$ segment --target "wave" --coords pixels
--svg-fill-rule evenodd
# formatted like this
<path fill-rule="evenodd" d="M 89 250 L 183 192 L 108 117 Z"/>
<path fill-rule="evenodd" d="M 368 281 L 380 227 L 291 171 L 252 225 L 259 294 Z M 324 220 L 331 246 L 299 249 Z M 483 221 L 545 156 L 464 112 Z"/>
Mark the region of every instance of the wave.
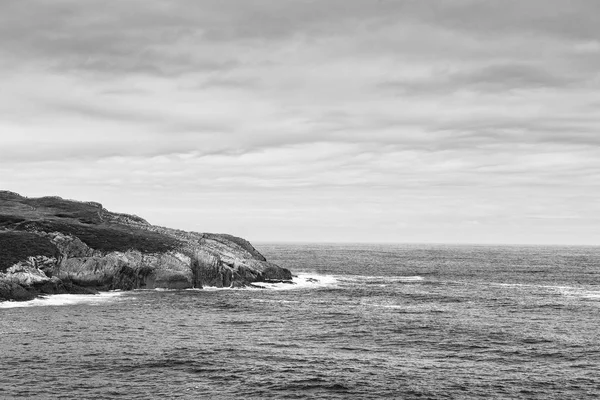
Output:
<path fill-rule="evenodd" d="M 122 295 L 125 292 L 114 291 L 116 292 L 102 292 L 98 294 L 60 294 L 43 296 L 29 301 L 17 302 L 10 301 L 4 302 L 0 302 L 0 308 L 20 308 L 29 307 L 52 306 L 66 306 L 80 304 L 88 304 L 95 305 L 109 302 Z"/>
<path fill-rule="evenodd" d="M 339 282 L 339 277 L 332 275 L 323 275 L 312 273 L 299 273 L 294 276 L 291 283 L 266 283 L 262 282 L 254 284 L 254 289 L 288 290 L 307 289 L 311 289 L 327 287 L 335 287 Z"/>
<path fill-rule="evenodd" d="M 361 283 L 372 284 L 382 284 L 403 283 L 420 282 L 425 280 L 422 276 L 367 276 L 357 275 L 355 276 L 346 276 L 340 277 L 341 280 L 349 282 Z"/>
<path fill-rule="evenodd" d="M 564 290 L 579 289 L 571 286 L 555 285 L 547 285 L 524 283 L 511 283 L 489 282 L 485 282 L 486 285 L 493 286 L 513 287 L 518 288 L 536 288 L 558 290 Z M 455 281 L 447 281 L 453 283 L 458 283 L 460 284 L 469 283 L 471 282 Z M 474 282 L 470 284 L 478 284 L 478 282 Z"/>
<path fill-rule="evenodd" d="M 562 288 L 559 292 L 564 296 L 584 299 L 591 300 L 600 301 L 600 291 L 596 290 L 589 290 L 578 288 Z"/>
<path fill-rule="evenodd" d="M 600 290 L 593 290 L 585 288 L 573 286 L 557 285 L 532 284 L 528 283 L 509 283 L 485 282 L 484 285 L 491 286 L 512 288 L 521 289 L 531 289 L 544 291 L 554 293 L 561 296 L 598 301 L 600 301 Z M 476 282 L 452 281 L 447 281 L 447 283 L 464 284 L 476 285 L 481 284 Z"/>
<path fill-rule="evenodd" d="M 331 275 L 323 275 L 312 273 L 300 273 L 294 275 L 292 281 L 288 282 L 279 282 L 275 283 L 265 282 L 253 282 L 250 286 L 238 288 L 230 287 L 205 286 L 201 288 L 173 289 L 160 288 L 150 289 L 136 289 L 136 291 L 172 292 L 185 291 L 197 292 L 210 291 L 250 290 L 261 290 L 265 289 L 278 290 L 284 290 L 309 288 L 316 288 L 334 286 L 339 282 L 339 277 Z"/>
<path fill-rule="evenodd" d="M 370 285 L 375 284 L 382 286 L 389 284 L 406 283 L 414 283 L 424 281 L 424 278 L 420 276 L 373 276 L 351 275 L 324 275 L 311 272 L 302 272 L 294 276 L 292 283 L 258 283 L 253 286 L 263 289 L 283 290 L 298 289 L 311 289 L 328 287 L 331 288 L 336 288 L 344 284 L 349 284 L 353 285 L 360 284 L 366 284 Z"/>
<path fill-rule="evenodd" d="M 173 289 L 160 288 L 150 289 L 136 289 L 136 291 L 151 292 L 169 292 L 188 291 L 192 292 L 215 291 L 246 290 L 261 290 L 265 289 L 278 290 L 284 290 L 308 288 L 315 288 L 333 286 L 338 282 L 338 277 L 331 275 L 321 275 L 313 273 L 300 273 L 293 276 L 292 282 L 279 282 L 275 283 L 265 282 L 253 282 L 250 286 L 238 288 L 228 287 L 205 286 L 201 288 Z"/>

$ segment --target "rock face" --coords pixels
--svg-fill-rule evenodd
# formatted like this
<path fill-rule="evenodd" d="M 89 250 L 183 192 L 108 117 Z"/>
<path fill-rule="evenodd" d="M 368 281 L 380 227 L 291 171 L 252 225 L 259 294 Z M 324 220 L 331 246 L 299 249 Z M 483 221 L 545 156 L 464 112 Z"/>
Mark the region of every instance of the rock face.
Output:
<path fill-rule="evenodd" d="M 272 281 L 291 281 L 291 271 L 269 262 L 246 240 L 231 235 L 190 232 L 155 226 L 136 216 L 109 212 L 98 203 L 66 200 L 57 197 L 27 198 L 11 192 L 0 191 L 0 300 L 27 300 L 43 293 L 90 293 L 96 290 L 121 290 L 165 288 L 173 289 L 200 288 L 207 286 L 224 287 L 243 287 L 253 282 Z"/>

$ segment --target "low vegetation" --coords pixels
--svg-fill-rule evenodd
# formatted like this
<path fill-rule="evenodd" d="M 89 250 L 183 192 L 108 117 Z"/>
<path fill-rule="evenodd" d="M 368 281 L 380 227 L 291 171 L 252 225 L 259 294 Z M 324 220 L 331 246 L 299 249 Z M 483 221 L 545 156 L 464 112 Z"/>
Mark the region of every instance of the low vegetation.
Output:
<path fill-rule="evenodd" d="M 31 222 L 26 225 L 28 229 L 33 229 L 44 232 L 59 232 L 77 237 L 93 249 L 104 251 L 126 251 L 131 249 L 135 249 L 145 253 L 164 252 L 177 248 L 180 244 L 176 239 L 154 232 L 135 227 L 131 227 L 126 225 L 112 224 L 90 224 L 61 220 L 52 220 L 48 220 Z"/>
<path fill-rule="evenodd" d="M 34 232 L 58 232 L 77 237 L 91 248 L 102 251 L 125 251 L 133 249 L 146 253 L 164 252 L 178 248 L 182 244 L 176 239 L 144 228 L 141 223 L 145 221 L 135 216 L 126 216 L 131 220 L 141 225 L 114 222 L 123 219 L 124 214 L 114 214 L 104 210 L 100 204 L 72 201 L 54 197 L 47 197 L 31 199 L 9 192 L 0 192 L 0 270 L 4 270 L 16 262 L 25 259 L 31 255 L 42 255 L 55 256 L 58 251 L 48 238 Z"/>
<path fill-rule="evenodd" d="M 48 257 L 58 257 L 59 253 L 56 247 L 49 239 L 34 233 L 26 232 L 8 231 L 0 232 L 0 272 L 4 272 L 8 268 L 19 261 L 24 260 L 31 256 L 44 255 Z"/>

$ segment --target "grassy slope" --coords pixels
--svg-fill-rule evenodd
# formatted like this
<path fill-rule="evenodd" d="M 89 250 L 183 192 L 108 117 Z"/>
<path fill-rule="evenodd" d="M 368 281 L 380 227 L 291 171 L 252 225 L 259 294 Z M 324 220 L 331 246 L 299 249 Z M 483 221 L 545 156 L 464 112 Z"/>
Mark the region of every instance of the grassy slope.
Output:
<path fill-rule="evenodd" d="M 26 258 L 31 255 L 44 255 L 53 256 L 57 254 L 57 250 L 47 238 L 30 232 L 59 232 L 75 236 L 94 249 L 104 251 L 123 251 L 134 249 L 147 253 L 163 252 L 177 248 L 181 245 L 176 239 L 136 226 L 111 222 L 111 217 L 116 215 L 103 210 L 100 204 L 71 201 L 53 197 L 30 199 L 8 192 L 0 192 L 0 271 L 4 270 L 15 262 Z"/>
<path fill-rule="evenodd" d="M 0 272 L 4 272 L 6 269 L 19 261 L 27 259 L 30 256 L 44 255 L 50 257 L 58 257 L 58 249 L 46 238 L 41 237 L 36 234 L 28 232 L 20 232 L 10 231 L 4 232 L 0 231 Z"/>

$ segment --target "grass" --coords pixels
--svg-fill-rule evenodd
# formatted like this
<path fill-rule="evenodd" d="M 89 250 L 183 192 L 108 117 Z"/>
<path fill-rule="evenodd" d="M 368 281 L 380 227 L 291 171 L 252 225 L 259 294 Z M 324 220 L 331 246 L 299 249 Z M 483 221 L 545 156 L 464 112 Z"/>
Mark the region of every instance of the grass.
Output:
<path fill-rule="evenodd" d="M 13 231 L 0 231 L 0 272 L 5 272 L 7 268 L 18 262 L 26 259 L 31 256 L 35 256 L 42 255 L 50 257 L 58 257 L 59 252 L 55 245 L 49 239 L 34 233 Z"/>
<path fill-rule="evenodd" d="M 135 249 L 145 253 L 164 252 L 175 249 L 181 245 L 179 241 L 173 238 L 163 235 L 159 233 L 125 225 L 113 224 L 88 224 L 75 221 L 71 221 L 48 219 L 49 220 L 37 221 L 27 224 L 27 228 L 50 233 L 51 232 L 59 232 L 78 237 L 82 241 L 90 247 L 97 250 L 106 251 L 126 251 L 131 249 Z"/>
<path fill-rule="evenodd" d="M 174 238 L 133 225 L 115 222 L 121 215 L 104 210 L 100 204 L 72 201 L 55 197 L 29 198 L 6 192 L 0 192 L 0 231 L 3 237 L 0 241 L 0 268 L 6 268 L 15 262 L 31 255 L 54 255 L 57 251 L 48 238 L 30 232 L 59 232 L 77 237 L 91 248 L 105 252 L 116 251 L 138 250 L 145 253 L 155 253 L 173 250 L 181 246 L 181 242 Z M 142 222 L 142 218 L 131 216 L 132 221 Z"/>

